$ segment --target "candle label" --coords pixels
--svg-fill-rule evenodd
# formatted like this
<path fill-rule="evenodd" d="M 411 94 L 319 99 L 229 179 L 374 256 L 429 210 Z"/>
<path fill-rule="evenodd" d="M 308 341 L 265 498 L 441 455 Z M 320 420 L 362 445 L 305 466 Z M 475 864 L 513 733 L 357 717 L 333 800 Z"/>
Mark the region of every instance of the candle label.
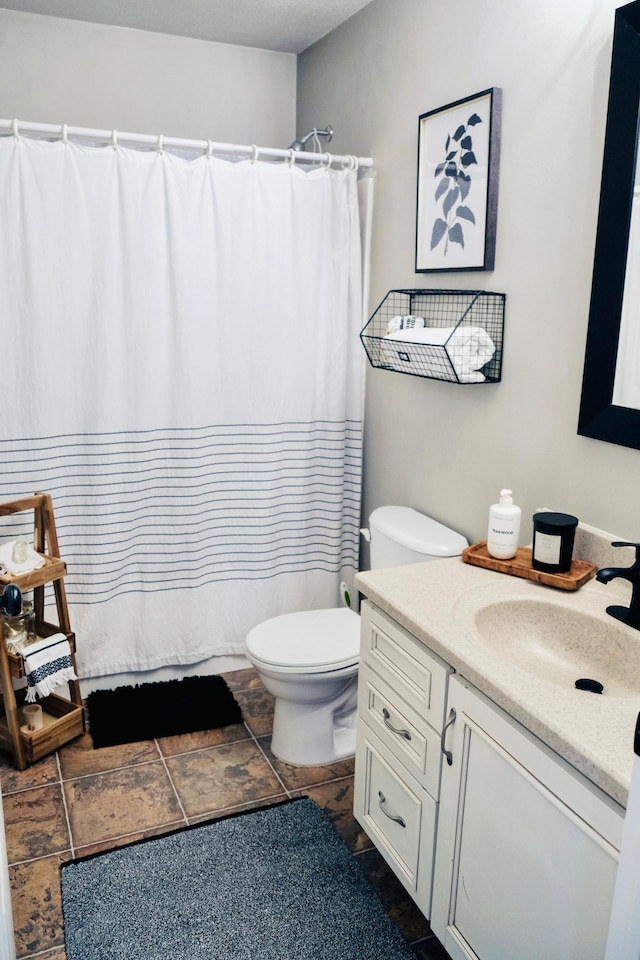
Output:
<path fill-rule="evenodd" d="M 555 565 L 559 564 L 562 537 L 558 535 L 553 535 L 537 532 L 536 531 L 534 551 L 534 559 L 538 562 L 551 565 Z"/>

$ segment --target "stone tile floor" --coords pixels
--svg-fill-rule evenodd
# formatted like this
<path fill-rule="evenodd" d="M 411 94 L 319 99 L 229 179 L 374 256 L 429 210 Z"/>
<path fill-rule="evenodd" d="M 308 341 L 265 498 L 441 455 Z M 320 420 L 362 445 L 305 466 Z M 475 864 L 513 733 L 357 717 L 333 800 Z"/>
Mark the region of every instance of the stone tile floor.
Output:
<path fill-rule="evenodd" d="M 327 810 L 336 828 L 368 876 L 389 913 L 411 945 L 417 960 L 446 960 L 446 956 L 426 922 L 353 817 L 353 759 L 322 767 L 296 767 L 282 763 L 269 752 L 273 702 L 252 668 L 224 675 L 242 710 L 244 723 L 221 729 L 95 750 L 87 733 L 23 771 L 16 771 L 7 755 L 0 753 L 0 772 L 11 885 L 17 958 L 65 960 L 59 866 L 66 860 L 164 832 L 184 825 L 306 794 Z"/>

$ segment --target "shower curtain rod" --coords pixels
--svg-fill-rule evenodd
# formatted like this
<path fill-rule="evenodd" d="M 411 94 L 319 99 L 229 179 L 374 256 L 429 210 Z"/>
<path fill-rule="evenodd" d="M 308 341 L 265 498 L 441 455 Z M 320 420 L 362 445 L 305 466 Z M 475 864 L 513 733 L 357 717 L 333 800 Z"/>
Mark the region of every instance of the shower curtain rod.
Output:
<path fill-rule="evenodd" d="M 44 139 L 52 136 L 66 142 L 68 138 L 109 142 L 115 146 L 129 144 L 144 145 L 161 151 L 166 148 L 193 150 L 200 150 L 208 156 L 216 154 L 226 154 L 245 155 L 252 159 L 266 158 L 287 160 L 291 163 L 304 162 L 324 163 L 326 165 L 339 164 L 356 169 L 373 167 L 373 158 L 345 156 L 286 149 L 260 147 L 255 145 L 242 145 L 206 140 L 196 140 L 117 131 L 79 127 L 62 124 L 49 124 L 12 120 L 0 119 L 0 136 L 4 132 L 18 136 L 22 133 L 33 135 L 40 135 Z"/>

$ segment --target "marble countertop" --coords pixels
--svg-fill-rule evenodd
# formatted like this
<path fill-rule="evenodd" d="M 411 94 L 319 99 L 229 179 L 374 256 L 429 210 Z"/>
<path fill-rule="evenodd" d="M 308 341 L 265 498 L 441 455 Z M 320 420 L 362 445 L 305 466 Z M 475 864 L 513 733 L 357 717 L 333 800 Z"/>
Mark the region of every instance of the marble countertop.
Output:
<path fill-rule="evenodd" d="M 628 602 L 629 591 L 619 580 L 606 585 L 593 580 L 574 592 L 558 589 L 464 563 L 460 557 L 359 573 L 354 581 L 361 592 L 451 666 L 467 680 L 622 806 L 626 806 L 631 777 L 635 723 L 640 709 L 640 633 L 615 620 L 605 613 L 607 604 Z M 477 627 L 476 615 L 484 606 L 507 600 L 527 604 L 533 610 L 540 610 L 536 603 L 543 600 L 546 623 L 553 622 L 557 606 L 558 625 L 575 611 L 581 623 L 588 626 L 584 639 L 591 657 L 597 655 L 603 676 L 613 666 L 615 678 L 600 695 L 574 689 L 575 685 L 548 661 L 543 669 L 531 666 L 521 644 L 517 616 L 510 617 L 515 639 L 512 647 L 504 640 L 493 645 Z M 575 679 L 582 676 L 578 636 Z M 617 635 L 626 647 L 624 658 L 616 647 Z"/>

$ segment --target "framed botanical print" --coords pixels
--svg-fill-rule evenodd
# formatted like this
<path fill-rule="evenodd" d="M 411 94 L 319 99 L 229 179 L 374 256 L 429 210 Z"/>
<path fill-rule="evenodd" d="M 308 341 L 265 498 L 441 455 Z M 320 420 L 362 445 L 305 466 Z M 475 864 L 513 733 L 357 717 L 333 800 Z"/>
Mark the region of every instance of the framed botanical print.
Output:
<path fill-rule="evenodd" d="M 494 87 L 419 116 L 416 236 L 416 272 L 437 272 L 453 270 L 490 270 L 494 268 L 496 234 L 502 90 Z"/>

